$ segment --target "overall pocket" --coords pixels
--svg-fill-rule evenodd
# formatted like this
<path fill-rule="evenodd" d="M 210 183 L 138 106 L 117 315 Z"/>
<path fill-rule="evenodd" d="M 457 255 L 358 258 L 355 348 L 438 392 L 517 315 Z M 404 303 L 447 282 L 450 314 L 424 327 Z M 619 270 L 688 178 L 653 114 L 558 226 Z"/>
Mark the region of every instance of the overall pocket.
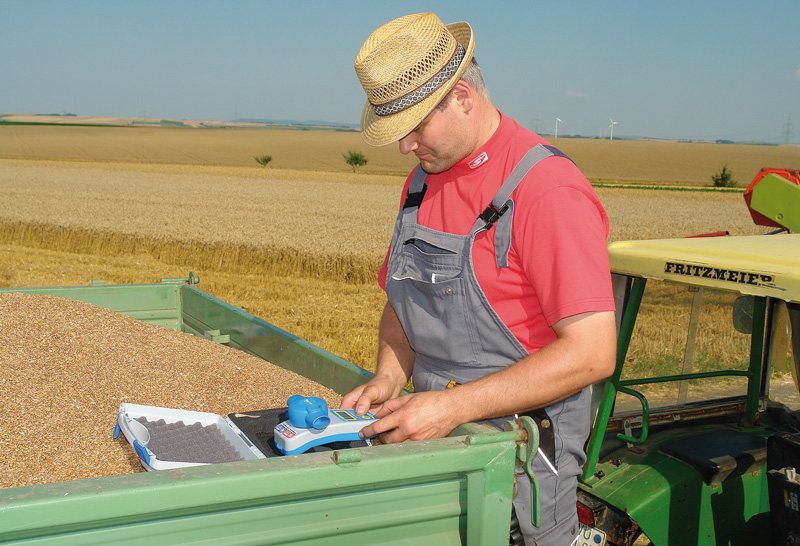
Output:
<path fill-rule="evenodd" d="M 387 295 L 399 318 L 411 346 L 417 353 L 449 363 L 470 366 L 478 365 L 472 318 L 468 311 L 465 281 L 462 277 L 462 260 L 460 254 L 417 240 L 408 240 L 391 269 L 387 285 Z"/>
<path fill-rule="evenodd" d="M 460 253 L 431 243 L 419 238 L 410 238 L 404 241 L 394 267 L 389 275 L 395 280 L 411 279 L 435 283 L 459 277 L 463 267 Z"/>

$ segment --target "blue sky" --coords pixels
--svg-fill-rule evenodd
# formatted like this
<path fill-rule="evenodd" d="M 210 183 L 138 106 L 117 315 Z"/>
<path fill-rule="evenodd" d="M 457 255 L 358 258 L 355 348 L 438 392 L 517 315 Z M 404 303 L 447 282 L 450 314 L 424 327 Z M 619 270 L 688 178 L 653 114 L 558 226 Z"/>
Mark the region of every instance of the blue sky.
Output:
<path fill-rule="evenodd" d="M 609 116 L 618 122 L 613 136 L 783 142 L 788 126 L 794 143 L 800 143 L 800 1 L 771 1 L 519 1 L 405 2 L 285 1 L 86 1 L 0 0 L 0 112 L 39 113 L 221 120 L 260 118 L 357 123 L 365 98 L 353 70 L 353 60 L 363 40 L 382 23 L 405 14 L 433 10 L 445 22 L 469 21 L 476 35 L 476 54 L 495 102 L 502 111 L 532 129 L 551 134 L 559 117 L 558 135 L 608 136 Z"/>

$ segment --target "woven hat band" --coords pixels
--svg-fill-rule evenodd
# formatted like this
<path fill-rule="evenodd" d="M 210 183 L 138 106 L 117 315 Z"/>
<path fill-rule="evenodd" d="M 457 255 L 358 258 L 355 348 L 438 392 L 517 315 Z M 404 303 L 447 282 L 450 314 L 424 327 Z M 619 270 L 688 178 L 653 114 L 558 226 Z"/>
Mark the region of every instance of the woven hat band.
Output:
<path fill-rule="evenodd" d="M 373 104 L 372 107 L 375 113 L 379 116 L 389 116 L 403 111 L 421 102 L 438 90 L 455 74 L 461 64 L 465 54 L 465 48 L 458 42 L 456 50 L 448 63 L 438 72 L 426 82 L 416 89 L 400 97 L 389 102 L 377 105 Z"/>

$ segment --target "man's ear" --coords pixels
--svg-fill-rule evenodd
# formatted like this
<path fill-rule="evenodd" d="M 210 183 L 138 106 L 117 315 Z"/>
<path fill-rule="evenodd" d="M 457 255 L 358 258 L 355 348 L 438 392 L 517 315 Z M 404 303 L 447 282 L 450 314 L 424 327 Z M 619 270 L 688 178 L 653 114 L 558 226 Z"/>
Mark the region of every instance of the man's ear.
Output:
<path fill-rule="evenodd" d="M 459 80 L 453 88 L 451 92 L 455 98 L 459 106 L 464 112 L 468 112 L 472 110 L 474 106 L 475 93 L 469 84 L 462 80 Z"/>

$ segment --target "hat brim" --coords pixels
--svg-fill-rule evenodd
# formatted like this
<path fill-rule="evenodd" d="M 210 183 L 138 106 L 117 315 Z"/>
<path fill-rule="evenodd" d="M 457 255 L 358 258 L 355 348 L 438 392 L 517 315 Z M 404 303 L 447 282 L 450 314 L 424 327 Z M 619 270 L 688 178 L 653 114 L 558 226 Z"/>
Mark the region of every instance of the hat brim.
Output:
<path fill-rule="evenodd" d="M 474 37 L 471 26 L 465 22 L 457 22 L 445 26 L 465 50 L 465 55 L 457 71 L 445 84 L 424 100 L 400 112 L 387 116 L 378 116 L 369 101 L 366 102 L 361 118 L 361 134 L 364 141 L 373 146 L 382 146 L 396 142 L 408 134 L 428 116 L 444 97 L 458 82 L 471 61 L 475 49 Z"/>

